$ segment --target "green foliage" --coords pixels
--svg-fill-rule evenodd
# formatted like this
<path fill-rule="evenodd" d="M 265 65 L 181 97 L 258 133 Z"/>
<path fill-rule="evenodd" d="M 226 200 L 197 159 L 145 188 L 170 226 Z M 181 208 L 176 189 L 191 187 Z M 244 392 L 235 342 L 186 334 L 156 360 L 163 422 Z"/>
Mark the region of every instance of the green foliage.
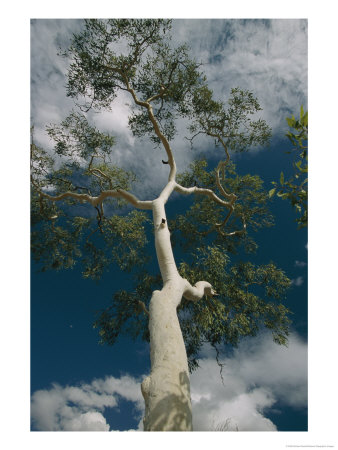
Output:
<path fill-rule="evenodd" d="M 111 163 L 110 158 L 115 139 L 108 134 L 102 133 L 94 127 L 90 126 L 83 115 L 73 113 L 58 125 L 51 125 L 47 127 L 47 132 L 55 144 L 53 153 L 48 153 L 39 147 L 32 141 L 31 148 L 31 176 L 34 190 L 46 187 L 55 195 L 69 191 L 77 193 L 87 193 L 94 196 L 105 190 L 122 189 L 128 190 L 136 179 L 133 173 L 122 169 Z M 121 206 L 123 202 L 114 202 Z M 65 200 L 73 204 L 72 200 Z"/>
<path fill-rule="evenodd" d="M 100 343 L 112 345 L 117 341 L 119 336 L 125 334 L 135 339 L 139 337 L 148 342 L 149 341 L 148 316 L 146 312 L 148 309 L 151 296 L 154 289 L 160 288 L 161 284 L 161 279 L 160 275 L 154 276 L 142 271 L 136 277 L 137 286 L 133 292 L 128 292 L 124 290 L 118 291 L 113 295 L 111 305 L 106 309 L 100 312 L 94 324 L 94 328 L 98 328 L 101 338 Z"/>
<path fill-rule="evenodd" d="M 95 152 L 99 152 L 102 154 L 109 154 L 116 140 L 112 136 L 101 133 L 94 127 L 90 125 L 84 115 L 80 113 L 72 112 L 66 119 L 62 121 L 60 125 L 56 125 L 47 127 L 47 131 L 49 135 L 55 142 L 55 152 L 59 155 L 69 156 L 73 158 L 88 158 Z"/>
<path fill-rule="evenodd" d="M 195 302 L 183 301 L 179 310 L 182 330 L 186 344 L 191 366 L 193 369 L 197 364 L 198 351 L 203 342 L 210 342 L 213 346 L 226 345 L 236 346 L 244 336 L 255 336 L 261 329 L 266 328 L 272 331 L 273 339 L 280 344 L 286 345 L 290 321 L 288 316 L 290 312 L 281 302 L 290 283 L 285 274 L 271 263 L 263 266 L 256 266 L 248 262 L 243 262 L 230 266 L 228 254 L 219 246 L 214 245 L 198 250 L 193 256 L 193 263 L 189 265 L 183 262 L 180 267 L 180 274 L 194 283 L 203 278 L 209 280 L 218 294 L 216 297 L 207 298 L 205 302 Z"/>
<path fill-rule="evenodd" d="M 294 175 L 285 181 L 283 172 L 281 172 L 279 184 L 273 181 L 275 187 L 269 191 L 270 198 L 275 194 L 280 198 L 288 200 L 296 210 L 300 217 L 296 219 L 299 228 L 307 227 L 308 221 L 308 190 L 307 186 L 308 180 L 307 176 L 308 170 L 307 159 L 308 161 L 308 150 L 307 146 L 308 136 L 308 113 L 303 111 L 303 106 L 301 106 L 299 120 L 294 117 L 288 118 L 286 120 L 290 128 L 286 135 L 292 144 L 296 159 L 293 161 Z"/>
<path fill-rule="evenodd" d="M 186 213 L 177 216 L 175 220 L 168 222 L 173 232 L 173 242 L 180 244 L 185 250 L 194 245 L 205 246 L 210 238 L 218 245 L 222 245 L 227 252 L 235 253 L 239 247 L 243 246 L 246 251 L 251 252 L 256 249 L 256 245 L 251 235 L 244 233 L 232 236 L 228 234 L 243 230 L 244 223 L 252 230 L 257 230 L 263 227 L 273 226 L 273 219 L 268 209 L 268 195 L 265 191 L 260 177 L 248 174 L 243 176 L 237 174 L 235 165 L 231 161 L 225 168 L 222 183 L 225 190 L 235 194 L 238 198 L 234 206 L 234 211 L 224 226 L 215 226 L 224 222 L 229 212 L 204 196 L 194 196 L 193 203 Z M 178 176 L 178 181 L 184 186 L 195 186 L 208 188 L 219 194 L 219 190 L 217 186 L 215 172 L 208 170 L 207 160 L 195 160 L 190 166 L 189 170 Z"/>
<path fill-rule="evenodd" d="M 169 141 L 173 139 L 177 131 L 175 121 L 178 115 L 183 116 L 188 109 L 193 89 L 199 83 L 201 76 L 197 69 L 198 65 L 195 61 L 189 58 L 188 50 L 186 46 L 182 46 L 175 49 L 171 49 L 168 43 L 160 43 L 154 50 L 154 55 L 148 55 L 145 62 L 135 76 L 132 85 L 136 92 L 140 95 L 141 99 L 145 101 L 150 98 L 154 97 L 154 93 L 161 93 L 153 101 L 153 109 L 156 119 L 161 126 L 161 130 Z M 130 127 L 135 136 L 139 136 L 149 135 L 152 141 L 159 145 L 160 142 L 159 137 L 155 135 L 153 127 L 149 120 L 147 111 L 141 112 L 135 110 L 129 120 Z"/>
<path fill-rule="evenodd" d="M 41 270 L 54 269 L 58 270 L 71 268 L 75 265 L 76 261 L 81 255 L 81 239 L 88 221 L 83 218 L 65 219 L 65 214 L 54 206 L 47 203 L 43 205 L 42 212 L 40 209 L 41 205 L 37 196 L 33 193 L 31 205 L 32 205 L 32 225 L 34 225 L 31 235 L 31 249 L 35 261 L 41 264 Z"/>
<path fill-rule="evenodd" d="M 112 260 L 116 262 L 121 270 L 126 271 L 131 271 L 134 266 L 142 266 L 149 260 L 144 250 L 148 241 L 147 242 L 145 223 L 149 221 L 149 217 L 143 212 L 134 210 L 124 216 L 115 215 L 110 218 L 105 220 L 102 227 L 105 240 L 106 248 L 110 252 Z"/>
<path fill-rule="evenodd" d="M 75 215 L 76 211 L 75 205 L 71 209 L 57 208 L 55 204 L 43 200 L 41 210 L 41 201 L 33 191 L 32 202 L 32 223 L 33 227 L 31 237 L 32 254 L 35 261 L 39 263 L 42 271 L 49 269 L 69 269 L 77 264 L 82 268 L 83 276 L 98 281 L 104 272 L 117 265 L 120 270 L 131 272 L 134 268 L 145 265 L 149 258 L 146 252 L 147 238 L 146 223 L 150 221 L 146 214 L 140 211 L 132 211 L 123 216 L 115 215 L 110 218 L 97 216 L 87 218 Z"/>
<path fill-rule="evenodd" d="M 220 101 L 215 101 L 212 97 L 213 93 L 205 84 L 195 89 L 192 104 L 189 113 L 192 123 L 189 130 L 193 133 L 204 133 L 224 141 L 228 149 L 237 152 L 248 151 L 252 146 L 259 145 L 267 145 L 271 136 L 271 130 L 264 120 L 261 119 L 253 120 L 253 117 L 261 108 L 257 100 L 251 92 L 237 88 L 231 89 L 231 94 L 226 104 Z"/>
<path fill-rule="evenodd" d="M 111 218 L 106 216 L 106 210 L 109 214 L 122 212 L 126 202 L 119 199 L 105 202 L 105 208 L 101 205 L 95 208 L 87 204 L 80 205 L 78 200 L 68 197 L 58 202 L 51 201 L 39 193 L 41 189 L 46 188 L 48 193 L 53 196 L 69 192 L 94 196 L 106 190 L 122 189 L 129 190 L 135 179 L 135 175 L 110 163 L 110 154 L 115 140 L 110 135 L 102 133 L 90 125 L 82 114 L 73 113 L 58 125 L 47 127 L 48 134 L 55 142 L 54 155 L 43 150 L 34 143 L 32 135 L 31 154 L 32 206 L 32 254 L 43 270 L 51 268 L 60 269 L 73 267 L 77 262 L 81 265 L 84 277 L 99 280 L 105 270 L 113 264 L 117 264 L 121 270 L 130 271 L 136 266 L 146 261 L 145 248 L 147 242 L 144 224 L 149 220 L 143 212 L 135 211 L 123 216 L 115 215 Z"/>
<path fill-rule="evenodd" d="M 70 69 L 68 73 L 67 95 L 75 99 L 84 98 L 84 108 L 109 108 L 119 89 L 125 82 L 125 76 L 133 80 L 140 63 L 143 54 L 160 42 L 170 27 L 170 21 L 164 20 L 131 20 L 121 19 L 101 20 L 93 19 L 85 21 L 84 31 L 74 36 L 71 46 L 62 54 L 71 59 Z M 118 54 L 114 50 L 114 44 L 121 48 L 125 47 L 125 51 Z"/>
<path fill-rule="evenodd" d="M 264 328 L 271 331 L 274 341 L 281 345 L 286 345 L 290 322 L 290 311 L 281 303 L 291 282 L 284 273 L 271 263 L 266 265 L 257 266 L 248 262 L 240 262 L 231 266 L 229 255 L 220 246 L 214 245 L 196 249 L 192 256 L 193 263 L 182 262 L 179 268 L 180 275 L 188 280 L 193 284 L 202 279 L 208 279 L 218 293 L 217 297 L 208 297 L 196 303 L 183 299 L 177 310 L 188 356 L 190 371 L 198 368 L 198 353 L 204 343 L 208 342 L 217 349 L 225 345 L 237 346 L 242 338 L 256 335 Z M 134 292 L 119 291 L 113 297 L 111 305 L 99 314 L 94 326 L 100 329 L 101 343 L 114 344 L 122 333 L 136 338 L 140 337 L 144 340 L 149 341 L 147 314 L 141 304 L 142 302 L 147 309 L 153 290 L 161 287 L 161 277 L 143 273 L 138 276 L 138 284 Z"/>

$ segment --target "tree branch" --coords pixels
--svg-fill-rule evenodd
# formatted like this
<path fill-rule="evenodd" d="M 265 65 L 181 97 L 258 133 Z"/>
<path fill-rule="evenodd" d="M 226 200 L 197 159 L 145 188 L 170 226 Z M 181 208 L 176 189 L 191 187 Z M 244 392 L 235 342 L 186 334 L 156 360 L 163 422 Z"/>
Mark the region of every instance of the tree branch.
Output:
<path fill-rule="evenodd" d="M 201 281 L 197 282 L 193 287 L 185 278 L 184 280 L 185 284 L 185 288 L 183 293 L 183 297 L 188 300 L 193 301 L 197 301 L 201 299 L 204 295 L 213 296 L 218 295 L 213 289 L 210 283 L 209 283 L 205 281 Z"/>
<path fill-rule="evenodd" d="M 226 233 L 220 230 L 219 231 L 222 236 L 231 236 L 244 234 L 246 231 L 247 226 L 244 217 L 242 217 L 243 221 L 243 228 L 241 230 L 237 230 L 229 233 Z"/>
<path fill-rule="evenodd" d="M 152 123 L 155 133 L 162 143 L 164 147 L 168 157 L 168 163 L 170 167 L 170 171 L 168 181 L 174 181 L 176 176 L 177 168 L 176 170 L 176 165 L 170 145 L 167 139 L 163 134 L 160 129 L 159 125 L 154 115 L 152 107 L 149 101 L 143 101 L 139 100 L 134 90 L 130 85 L 128 80 L 125 74 L 123 74 L 124 80 L 128 90 L 132 96 L 135 103 L 136 104 L 143 107 L 147 109 L 149 118 Z M 154 97 L 149 99 L 154 100 Z"/>
<path fill-rule="evenodd" d="M 183 194 L 198 194 L 205 195 L 213 200 L 220 205 L 228 208 L 231 207 L 233 202 L 227 202 L 219 198 L 211 189 L 205 188 L 201 188 L 196 186 L 188 188 L 182 186 L 176 182 L 175 185 L 174 190 Z"/>
<path fill-rule="evenodd" d="M 38 188 L 38 190 L 41 196 L 51 201 L 60 201 L 66 198 L 72 198 L 81 202 L 87 202 L 93 206 L 96 207 L 101 204 L 105 199 L 110 198 L 123 198 L 138 209 L 152 209 L 153 201 L 140 201 L 137 197 L 130 193 L 122 189 L 110 190 L 106 191 L 102 191 L 100 195 L 96 197 L 91 196 L 87 194 L 80 194 L 68 191 L 59 195 L 54 196 L 47 194 L 43 192 Z M 35 186 L 36 187 L 35 183 L 33 183 Z"/>
<path fill-rule="evenodd" d="M 174 190 L 183 194 L 191 194 L 195 193 L 198 194 L 205 195 L 220 205 L 225 207 L 229 209 L 229 211 L 222 223 L 217 223 L 207 231 L 201 232 L 201 234 L 206 235 L 217 229 L 219 233 L 223 236 L 230 236 L 239 235 L 245 233 L 247 226 L 243 216 L 243 229 L 234 231 L 229 233 L 226 233 L 221 230 L 228 222 L 234 210 L 234 204 L 237 198 L 236 194 L 230 194 L 226 195 L 230 198 L 230 202 L 227 202 L 219 198 L 212 190 L 205 188 L 200 188 L 196 186 L 188 188 L 181 186 L 175 181 Z"/>

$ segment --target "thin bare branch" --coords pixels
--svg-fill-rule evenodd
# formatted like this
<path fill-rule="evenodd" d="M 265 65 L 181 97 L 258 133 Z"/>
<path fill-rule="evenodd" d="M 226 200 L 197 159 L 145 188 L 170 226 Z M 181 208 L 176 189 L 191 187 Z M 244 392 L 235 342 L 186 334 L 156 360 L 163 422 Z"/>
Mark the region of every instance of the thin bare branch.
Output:
<path fill-rule="evenodd" d="M 220 375 L 223 386 L 225 386 L 224 382 L 223 373 L 223 367 L 226 365 L 223 363 L 221 363 L 219 358 L 220 354 L 219 350 L 216 345 L 217 344 L 211 343 L 211 346 L 215 349 L 216 353 L 216 360 L 218 367 L 219 365 L 220 371 Z"/>

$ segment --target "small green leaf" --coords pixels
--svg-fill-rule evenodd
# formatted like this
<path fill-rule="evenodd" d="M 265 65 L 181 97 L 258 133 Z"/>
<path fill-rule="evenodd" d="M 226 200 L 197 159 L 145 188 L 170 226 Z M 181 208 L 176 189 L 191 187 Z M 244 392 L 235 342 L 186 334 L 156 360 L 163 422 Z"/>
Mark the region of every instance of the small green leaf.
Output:
<path fill-rule="evenodd" d="M 302 119 L 302 123 L 306 128 L 308 125 L 308 112 L 306 112 Z"/>
<path fill-rule="evenodd" d="M 300 171 L 301 169 L 301 165 L 302 161 L 299 161 L 295 163 L 295 165 Z"/>
<path fill-rule="evenodd" d="M 280 184 L 283 185 L 284 185 L 284 176 L 283 172 L 281 172 L 280 177 Z"/>
<path fill-rule="evenodd" d="M 271 188 L 273 189 L 269 190 L 269 198 L 270 198 L 275 194 L 276 188 Z"/>
<path fill-rule="evenodd" d="M 286 118 L 286 120 L 289 126 L 292 127 L 293 127 L 294 123 L 294 120 L 291 118 Z"/>

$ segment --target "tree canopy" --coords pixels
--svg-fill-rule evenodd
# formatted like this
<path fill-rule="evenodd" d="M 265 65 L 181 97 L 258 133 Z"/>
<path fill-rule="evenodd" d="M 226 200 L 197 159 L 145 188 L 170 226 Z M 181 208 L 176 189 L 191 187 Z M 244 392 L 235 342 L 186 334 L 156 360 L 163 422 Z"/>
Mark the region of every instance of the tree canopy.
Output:
<path fill-rule="evenodd" d="M 74 110 L 61 123 L 48 125 L 46 130 L 54 145 L 52 153 L 36 145 L 33 128 L 31 148 L 32 214 L 32 251 L 42 270 L 71 268 L 76 264 L 81 266 L 83 276 L 99 280 L 104 271 L 117 269 L 131 273 L 133 284 L 130 290 L 115 292 L 111 303 L 94 322 L 104 343 L 113 344 L 122 333 L 148 340 L 148 307 L 151 293 L 161 285 L 161 278 L 150 261 L 153 236 L 148 200 L 139 199 L 134 194 L 136 175 L 114 163 L 115 136 L 98 130 L 89 120 L 88 112 L 112 109 L 117 96 L 128 93 L 130 100 L 129 128 L 136 138 L 148 137 L 159 149 L 158 158 L 168 165 L 169 180 L 176 180 L 176 194 L 196 194 L 186 212 L 168 219 L 174 250 L 180 253 L 179 273 L 192 284 L 201 279 L 209 280 L 218 295 L 201 302 L 193 302 L 183 299 L 178 309 L 179 317 L 191 369 L 198 365 L 198 352 L 206 341 L 218 350 L 224 345 L 237 345 L 241 338 L 255 335 L 263 328 L 269 329 L 277 343 L 286 345 L 290 321 L 288 309 L 281 303 L 291 282 L 284 273 L 268 260 L 265 265 L 253 265 L 249 255 L 257 249 L 254 231 L 274 224 L 268 208 L 269 193 L 260 177 L 251 174 L 239 175 L 230 157 L 231 153 L 247 151 L 253 147 L 267 145 L 271 136 L 271 130 L 265 121 L 259 117 L 260 105 L 252 92 L 235 87 L 225 100 L 215 99 L 199 62 L 190 57 L 187 45 L 175 47 L 170 43 L 170 20 L 107 20 L 85 20 L 83 31 L 73 36 L 72 44 L 61 53 L 69 62 L 66 90 L 75 103 Z M 187 124 L 187 136 L 192 145 L 201 136 L 207 136 L 219 151 L 219 163 L 196 158 L 188 169 L 176 175 L 175 148 L 170 148 L 178 134 L 180 120 Z"/>

